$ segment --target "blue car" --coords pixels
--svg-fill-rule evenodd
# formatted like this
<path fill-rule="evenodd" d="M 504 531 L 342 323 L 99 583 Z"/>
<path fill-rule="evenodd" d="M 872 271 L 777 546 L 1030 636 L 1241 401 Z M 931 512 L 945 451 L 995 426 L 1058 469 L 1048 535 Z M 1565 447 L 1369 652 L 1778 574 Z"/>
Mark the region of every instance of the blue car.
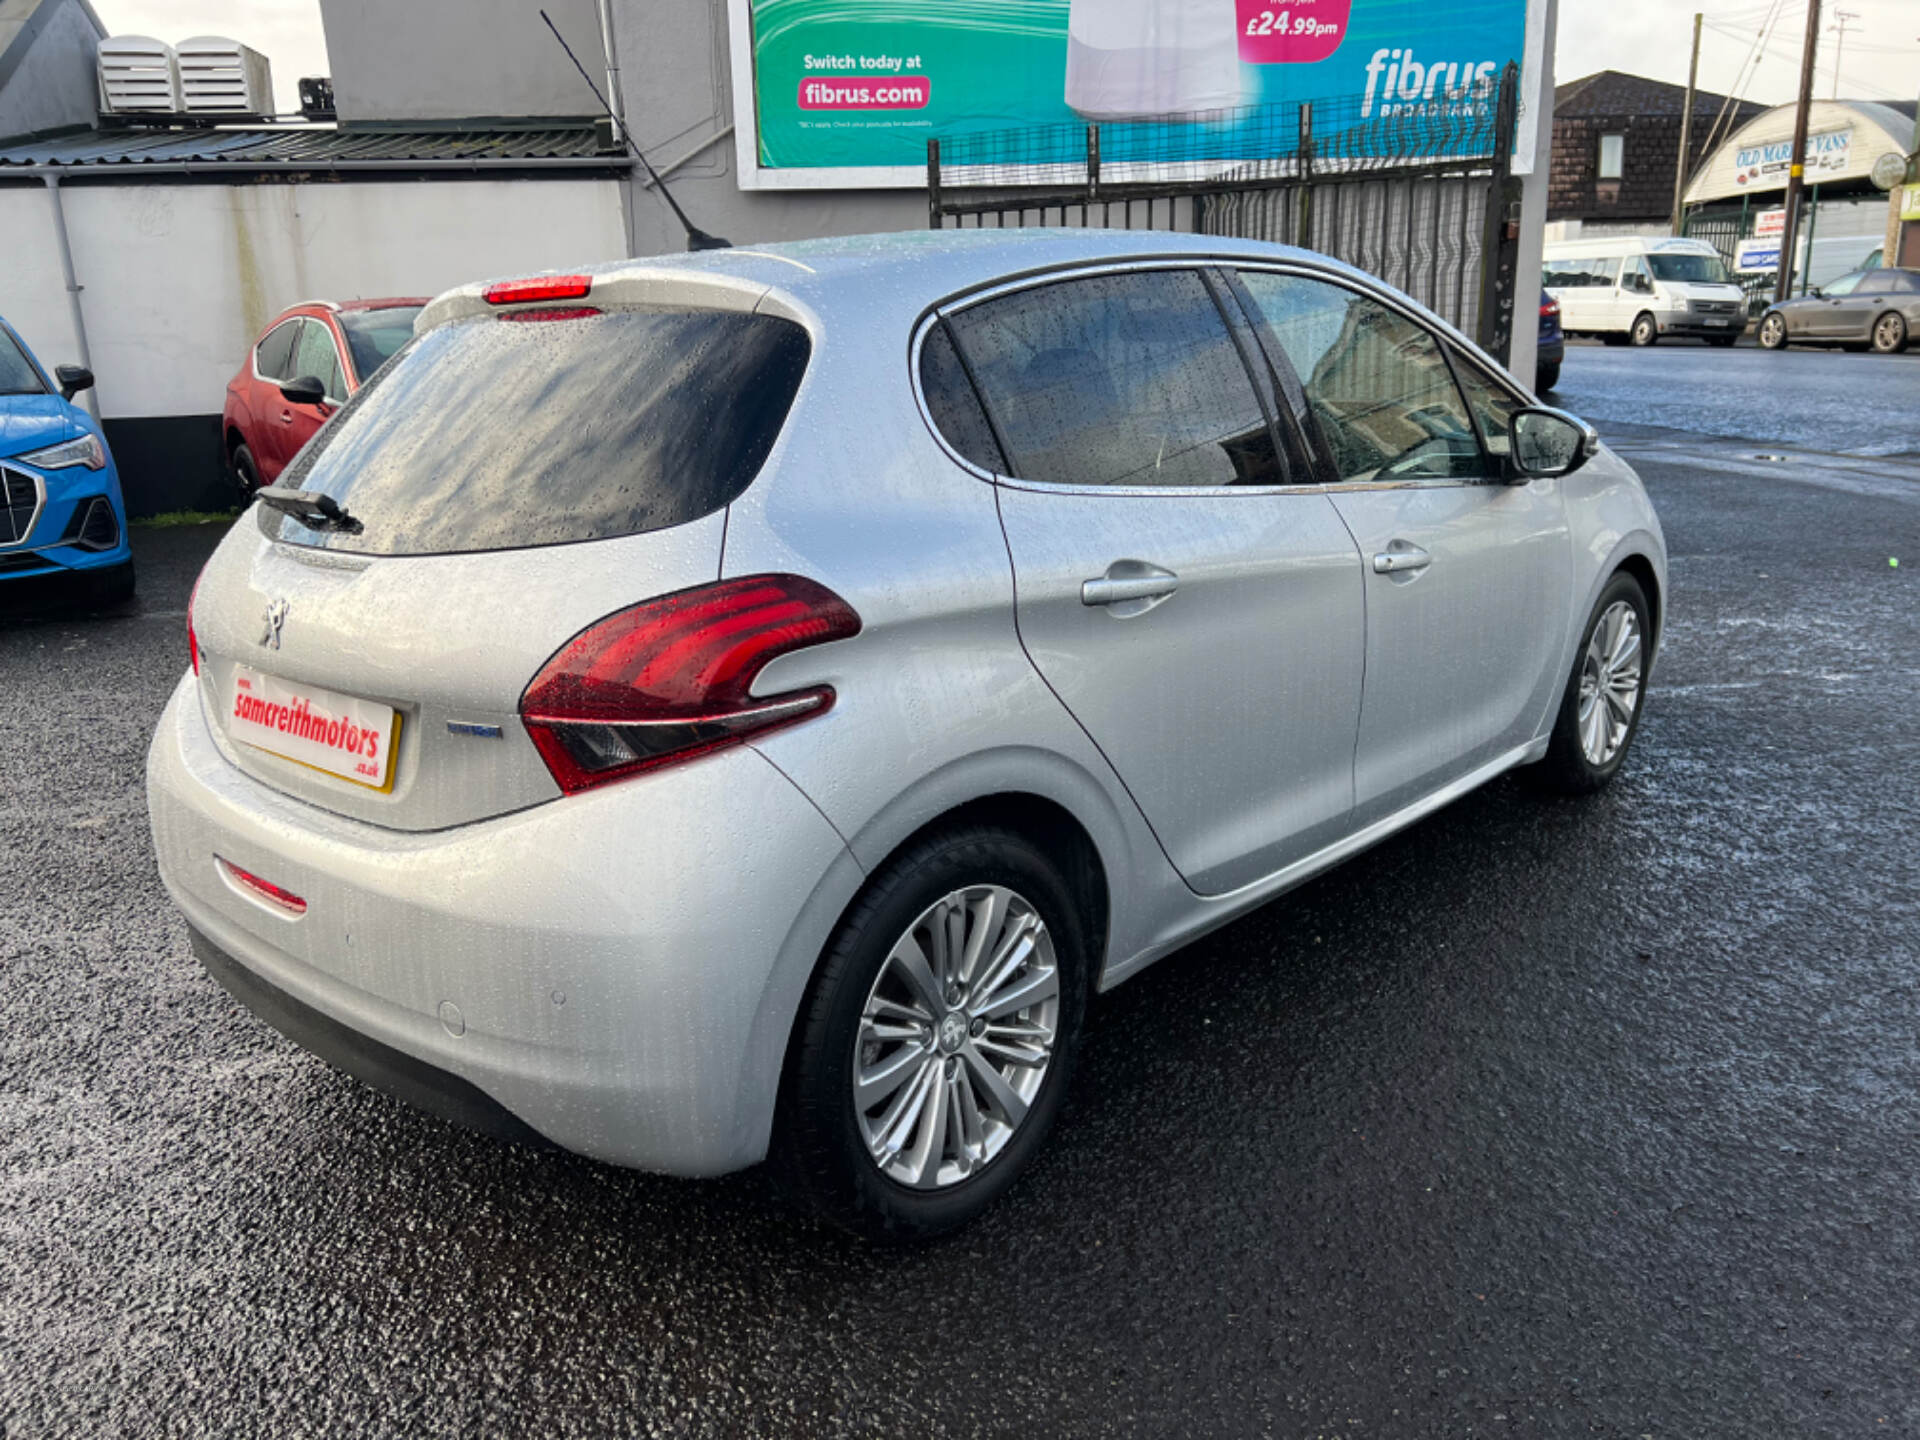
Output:
<path fill-rule="evenodd" d="M 1561 325 L 1561 307 L 1544 288 L 1540 297 L 1539 325 L 1535 390 L 1541 393 L 1554 389 L 1558 382 L 1564 357 L 1565 340 Z"/>
<path fill-rule="evenodd" d="M 134 579 L 123 498 L 112 456 L 97 422 L 71 398 L 94 383 L 91 372 L 78 366 L 60 366 L 52 382 L 11 326 L 0 318 L 0 602 L 38 596 L 97 606 L 117 604 L 132 595 Z"/>

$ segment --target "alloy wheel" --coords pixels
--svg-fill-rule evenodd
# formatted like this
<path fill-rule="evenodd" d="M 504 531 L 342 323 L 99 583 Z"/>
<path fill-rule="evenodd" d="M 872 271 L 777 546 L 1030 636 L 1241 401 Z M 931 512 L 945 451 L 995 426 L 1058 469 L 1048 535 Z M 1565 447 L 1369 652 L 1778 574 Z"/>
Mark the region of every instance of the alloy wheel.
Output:
<path fill-rule="evenodd" d="M 891 948 L 865 1000 L 856 1040 L 852 1080 L 854 1108 L 869 1156 L 882 1173 L 900 1184 L 927 1191 L 952 1187 L 977 1174 L 1000 1153 L 1023 1123 L 1047 1075 L 1060 1021 L 1060 978 L 1051 935 L 1034 905 L 1005 886 L 981 885 L 953 891 L 928 907 Z"/>
<path fill-rule="evenodd" d="M 1643 673 L 1643 652 L 1640 621 L 1632 606 L 1622 599 L 1609 606 L 1596 623 L 1585 652 L 1579 690 L 1578 731 L 1586 758 L 1594 767 L 1604 767 L 1619 754 L 1630 730 L 1640 698 Z"/>
<path fill-rule="evenodd" d="M 1884 353 L 1892 353 L 1902 348 L 1906 340 L 1906 327 L 1902 317 L 1893 312 L 1881 317 L 1875 326 L 1873 338 L 1875 348 Z"/>
<path fill-rule="evenodd" d="M 1778 314 L 1769 315 L 1763 320 L 1759 337 L 1763 345 L 1768 349 L 1778 348 L 1783 344 L 1785 336 L 1784 329 L 1784 322 Z"/>

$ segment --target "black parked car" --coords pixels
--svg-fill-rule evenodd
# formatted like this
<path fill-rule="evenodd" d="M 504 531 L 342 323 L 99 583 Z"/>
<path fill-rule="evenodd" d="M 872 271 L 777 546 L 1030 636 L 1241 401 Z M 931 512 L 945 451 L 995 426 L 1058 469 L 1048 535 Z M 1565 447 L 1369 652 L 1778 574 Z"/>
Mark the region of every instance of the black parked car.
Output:
<path fill-rule="evenodd" d="M 1899 353 L 1920 326 L 1920 269 L 1881 268 L 1851 272 L 1823 287 L 1815 287 L 1806 294 L 1770 306 L 1759 319 L 1758 342 L 1766 349 L 1779 350 L 1794 342 L 1834 344 L 1863 348 L 1869 346 L 1879 353 Z"/>

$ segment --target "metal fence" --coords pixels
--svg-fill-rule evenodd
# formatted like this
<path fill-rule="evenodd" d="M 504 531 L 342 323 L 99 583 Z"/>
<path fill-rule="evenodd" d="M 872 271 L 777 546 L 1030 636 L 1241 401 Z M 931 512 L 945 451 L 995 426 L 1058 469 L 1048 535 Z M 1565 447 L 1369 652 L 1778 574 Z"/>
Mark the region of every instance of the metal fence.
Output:
<path fill-rule="evenodd" d="M 1502 75 L 1427 103 L 1387 105 L 1359 96 L 1220 112 L 1185 122 L 1100 122 L 977 133 L 928 142 L 929 221 L 934 228 L 1047 225 L 1177 230 L 1296 244 L 1342 259 L 1404 290 L 1506 359 L 1512 331 L 1519 189 L 1509 170 L 1518 116 L 1516 66 Z"/>
<path fill-rule="evenodd" d="M 1758 315 L 1774 301 L 1778 280 L 1777 271 L 1740 274 L 1735 269 L 1739 242 L 1754 237 L 1760 211 L 1744 197 L 1738 209 L 1731 207 L 1701 207 L 1690 211 L 1683 217 L 1682 234 L 1688 238 L 1704 240 L 1715 247 L 1746 296 L 1749 315 Z M 1810 282 L 1812 243 L 1817 234 L 1820 211 L 1817 185 L 1802 205 L 1800 231 L 1790 293 L 1805 294 Z"/>

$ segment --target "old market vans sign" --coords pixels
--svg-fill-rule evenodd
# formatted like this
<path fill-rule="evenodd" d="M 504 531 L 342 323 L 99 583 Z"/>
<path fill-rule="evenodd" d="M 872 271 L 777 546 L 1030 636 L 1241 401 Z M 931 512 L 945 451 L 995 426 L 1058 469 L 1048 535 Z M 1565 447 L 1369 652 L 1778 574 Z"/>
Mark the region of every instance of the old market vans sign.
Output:
<path fill-rule="evenodd" d="M 1789 140 L 1738 149 L 1735 159 L 1735 184 L 1760 190 L 1780 188 L 1785 185 L 1791 168 L 1792 144 Z M 1852 129 L 1848 128 L 1808 136 L 1804 176 L 1808 183 L 1839 176 L 1849 166 Z"/>
<path fill-rule="evenodd" d="M 1529 20 L 1527 0 L 1215 0 L 731 0 L 738 143 L 743 186 L 911 185 L 923 181 L 928 139 L 974 132 L 1149 118 L 1218 126 L 1222 110 L 1339 99 L 1364 116 L 1453 115 L 1492 103 L 1499 73 L 1508 61 L 1527 63 L 1544 28 L 1541 15 Z M 1248 154 L 1271 152 L 1271 130 L 1247 134 Z M 1539 80 L 1537 62 L 1523 81 L 1523 105 Z"/>

